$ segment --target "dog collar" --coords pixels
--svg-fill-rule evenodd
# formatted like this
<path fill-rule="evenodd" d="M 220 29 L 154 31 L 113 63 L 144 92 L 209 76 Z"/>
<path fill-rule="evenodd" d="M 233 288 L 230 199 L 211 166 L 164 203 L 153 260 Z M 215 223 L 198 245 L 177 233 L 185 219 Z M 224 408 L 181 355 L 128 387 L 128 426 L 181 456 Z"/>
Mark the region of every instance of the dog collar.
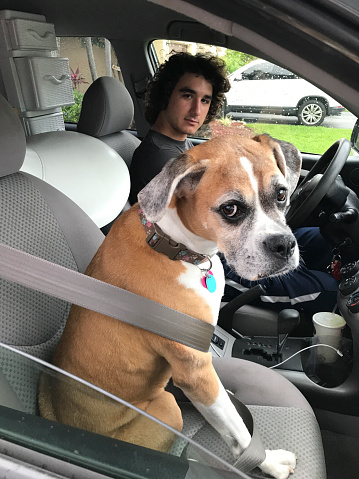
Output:
<path fill-rule="evenodd" d="M 211 270 L 212 264 L 211 260 L 209 256 L 194 252 L 181 243 L 178 243 L 173 240 L 155 223 L 149 222 L 146 218 L 141 207 L 140 206 L 138 212 L 142 224 L 146 233 L 146 242 L 151 248 L 157 252 L 165 255 L 172 260 L 181 260 L 199 267 L 202 263 L 209 262 L 209 268 L 199 268 L 203 274 L 201 281 L 203 286 L 211 292 L 214 292 L 216 288 L 216 283 Z"/>

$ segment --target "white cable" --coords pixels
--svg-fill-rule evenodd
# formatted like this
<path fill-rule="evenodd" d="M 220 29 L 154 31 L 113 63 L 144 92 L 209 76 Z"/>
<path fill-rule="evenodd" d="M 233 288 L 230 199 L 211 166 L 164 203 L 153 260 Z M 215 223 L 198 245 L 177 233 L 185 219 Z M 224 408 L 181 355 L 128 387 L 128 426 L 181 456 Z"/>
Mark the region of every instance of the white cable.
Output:
<path fill-rule="evenodd" d="M 330 345 L 324 344 L 315 344 L 302 349 L 298 351 L 280 363 L 277 364 L 273 366 L 269 367 L 269 369 L 272 369 L 280 366 L 288 361 L 300 353 L 306 350 L 317 347 L 328 347 L 332 349 L 341 357 L 343 357 L 343 353 L 338 349 Z"/>

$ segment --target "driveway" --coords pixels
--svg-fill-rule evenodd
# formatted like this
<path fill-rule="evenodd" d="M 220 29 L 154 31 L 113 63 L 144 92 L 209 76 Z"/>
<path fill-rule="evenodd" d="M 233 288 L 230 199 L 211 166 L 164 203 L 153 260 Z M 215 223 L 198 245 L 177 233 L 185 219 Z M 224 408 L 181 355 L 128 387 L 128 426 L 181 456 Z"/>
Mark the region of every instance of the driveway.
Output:
<path fill-rule="evenodd" d="M 261 123 L 274 124 L 286 124 L 297 125 L 297 117 L 292 117 L 277 115 L 261 114 L 243 113 L 229 112 L 228 114 L 232 116 L 233 120 L 238 120 L 243 119 L 245 122 L 250 123 L 256 122 Z M 326 117 L 323 122 L 320 126 L 331 128 L 338 128 L 353 129 L 354 125 L 356 121 L 356 117 L 346 110 L 345 112 L 338 116 L 334 116 Z"/>

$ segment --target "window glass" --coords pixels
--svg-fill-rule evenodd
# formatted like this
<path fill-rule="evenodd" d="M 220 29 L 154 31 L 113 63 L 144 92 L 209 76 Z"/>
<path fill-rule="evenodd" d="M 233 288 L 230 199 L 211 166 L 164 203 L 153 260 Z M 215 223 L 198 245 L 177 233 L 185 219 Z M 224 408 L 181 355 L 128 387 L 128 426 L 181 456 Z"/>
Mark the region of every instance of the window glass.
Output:
<path fill-rule="evenodd" d="M 162 478 L 185 477 L 190 463 L 194 458 L 200 468 L 197 477 L 204 477 L 209 473 L 212 479 L 225 479 L 228 469 L 235 473 L 235 477 L 248 477 L 204 447 L 199 447 L 195 441 L 172 429 L 177 438 L 168 454 L 141 447 L 115 438 L 102 435 L 100 431 L 95 430 L 94 424 L 101 424 L 114 420 L 118 414 L 122 417 L 127 414 L 133 417 L 133 410 L 142 413 L 142 429 L 155 430 L 153 426 L 155 420 L 157 433 L 163 428 L 169 430 L 168 426 L 130 404 L 90 384 L 26 354 L 0 343 L 0 428 L 2 440 L 19 443 L 24 446 L 61 459 L 67 462 L 85 467 L 113 477 Z M 63 410 L 56 409 L 56 413 L 62 415 L 61 423 L 39 417 L 37 402 L 37 391 L 39 382 L 43 383 L 47 391 L 55 391 L 56 396 L 62 398 Z M 187 402 L 182 409 L 192 408 L 188 421 L 187 431 L 197 432 L 204 419 L 196 419 L 196 412 Z M 81 415 L 81 406 L 82 402 L 91 403 L 92 415 Z M 67 426 L 67 417 L 66 401 L 71 401 L 71 424 Z M 93 421 L 93 417 L 99 418 L 102 414 L 104 421 Z M 77 425 L 73 428 L 72 417 L 76 417 Z"/>
<path fill-rule="evenodd" d="M 272 64 L 273 65 L 272 76 L 273 74 L 272 78 L 279 79 L 294 79 L 299 78 L 298 76 L 288 70 L 287 70 L 276 65 Z"/>
<path fill-rule="evenodd" d="M 240 79 L 245 80 L 270 79 L 272 75 L 273 65 L 268 62 L 262 63 L 257 61 L 250 62 L 256 65 L 250 66 L 243 71 Z"/>
<path fill-rule="evenodd" d="M 194 54 L 198 52 L 209 52 L 223 58 L 227 65 L 231 88 L 226 96 L 222 111 L 216 120 L 198 130 L 195 137 L 210 138 L 235 132 L 244 132 L 267 133 L 274 137 L 293 143 L 303 152 L 322 154 L 339 138 L 350 138 L 356 118 L 331 96 L 285 68 L 246 53 L 209 45 L 174 41 L 157 40 L 153 43 L 160 63 L 168 59 L 171 54 L 181 51 L 187 51 Z"/>
<path fill-rule="evenodd" d="M 107 39 L 99 37 L 62 37 L 57 39 L 58 49 L 59 56 L 69 59 L 69 63 L 73 88 L 75 104 L 63 108 L 64 118 L 65 122 L 70 122 L 77 123 L 80 115 L 83 96 L 87 89 L 98 77 L 105 76 L 112 76 L 123 82 L 121 71 L 117 59 L 116 55 L 110 43 Z"/>

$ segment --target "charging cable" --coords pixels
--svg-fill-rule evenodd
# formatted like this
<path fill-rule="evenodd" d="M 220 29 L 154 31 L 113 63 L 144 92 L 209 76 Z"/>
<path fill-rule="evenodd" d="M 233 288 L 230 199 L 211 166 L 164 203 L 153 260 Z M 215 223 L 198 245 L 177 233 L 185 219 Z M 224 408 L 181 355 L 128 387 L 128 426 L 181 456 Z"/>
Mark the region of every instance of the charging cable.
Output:
<path fill-rule="evenodd" d="M 297 355 L 301 353 L 306 350 L 317 347 L 327 347 L 332 349 L 341 357 L 343 357 L 343 353 L 338 349 L 330 345 L 324 344 L 315 344 L 302 349 L 298 351 L 280 363 L 277 364 L 273 366 L 269 367 L 269 369 L 272 369 L 280 366 L 288 361 Z"/>

